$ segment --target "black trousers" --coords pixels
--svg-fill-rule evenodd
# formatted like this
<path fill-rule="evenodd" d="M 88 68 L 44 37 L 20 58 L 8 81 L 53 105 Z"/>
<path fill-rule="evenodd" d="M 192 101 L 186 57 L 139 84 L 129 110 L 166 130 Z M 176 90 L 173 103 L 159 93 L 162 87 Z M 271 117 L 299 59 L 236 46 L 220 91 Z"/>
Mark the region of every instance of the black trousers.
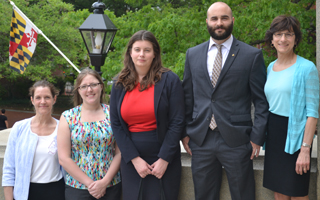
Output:
<path fill-rule="evenodd" d="M 85 189 L 79 189 L 71 187 L 67 185 L 65 187 L 65 199 L 68 200 L 97 200 Z M 100 200 L 120 200 L 121 194 L 121 183 L 117 183 L 119 184 L 110 187 L 106 189 L 106 192 L 104 196 L 99 199 Z"/>
<path fill-rule="evenodd" d="M 56 182 L 46 183 L 30 183 L 28 200 L 65 200 L 65 191 L 64 186 L 65 184 L 63 178 L 62 179 Z"/>
<path fill-rule="evenodd" d="M 222 177 L 222 166 L 225 169 L 229 185 L 232 200 L 255 200 L 255 185 L 253 169 L 253 163 L 250 157 L 252 153 L 252 147 L 250 143 L 245 144 L 240 146 L 231 148 L 225 142 L 218 130 L 213 131 L 209 128 L 204 142 L 202 146 L 198 146 L 191 140 L 188 142 L 192 152 L 192 164 L 191 168 L 192 170 L 195 193 L 195 200 L 220 200 L 220 192 Z"/>

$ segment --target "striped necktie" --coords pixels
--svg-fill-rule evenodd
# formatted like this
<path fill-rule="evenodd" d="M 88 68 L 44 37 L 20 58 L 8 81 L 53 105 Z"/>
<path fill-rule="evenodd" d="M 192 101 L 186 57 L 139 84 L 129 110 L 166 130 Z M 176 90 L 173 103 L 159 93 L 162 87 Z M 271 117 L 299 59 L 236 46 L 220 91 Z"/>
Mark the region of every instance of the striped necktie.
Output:
<path fill-rule="evenodd" d="M 212 74 L 212 78 L 211 82 L 213 87 L 215 87 L 221 72 L 222 64 L 222 56 L 221 49 L 222 45 L 215 44 L 218 50 L 217 52 L 213 66 Z M 214 130 L 217 126 L 213 113 L 212 116 L 211 120 L 210 125 L 209 124 L 210 129 Z"/>

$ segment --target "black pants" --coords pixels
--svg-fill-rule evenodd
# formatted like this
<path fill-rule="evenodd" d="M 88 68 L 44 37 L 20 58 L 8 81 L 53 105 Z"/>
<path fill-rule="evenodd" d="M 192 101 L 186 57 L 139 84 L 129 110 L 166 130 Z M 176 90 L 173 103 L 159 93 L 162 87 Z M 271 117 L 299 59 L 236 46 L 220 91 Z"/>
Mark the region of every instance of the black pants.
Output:
<path fill-rule="evenodd" d="M 97 200 L 85 189 L 79 189 L 71 187 L 67 185 L 65 187 L 65 199 L 68 200 Z M 99 199 L 100 200 L 120 200 L 121 194 L 121 183 L 117 183 L 119 184 L 110 187 L 106 189 L 106 192 L 104 196 Z"/>
<path fill-rule="evenodd" d="M 28 200 L 65 200 L 65 187 L 64 189 L 65 184 L 63 178 L 56 182 L 46 183 L 30 183 L 29 193 Z"/>

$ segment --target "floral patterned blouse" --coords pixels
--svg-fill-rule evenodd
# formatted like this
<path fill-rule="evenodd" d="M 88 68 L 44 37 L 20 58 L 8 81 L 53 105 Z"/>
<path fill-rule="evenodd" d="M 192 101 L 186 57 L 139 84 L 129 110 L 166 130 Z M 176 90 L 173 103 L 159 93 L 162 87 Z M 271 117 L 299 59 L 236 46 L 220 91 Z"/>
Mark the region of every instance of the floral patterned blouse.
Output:
<path fill-rule="evenodd" d="M 103 109 L 106 115 L 106 119 L 100 121 L 90 122 L 81 122 L 81 111 L 82 105 L 73 108 L 62 113 L 62 114 L 66 119 L 68 123 L 71 134 L 71 157 L 81 170 L 87 174 L 94 181 L 102 179 L 106 174 L 109 168 L 114 156 L 115 152 L 115 141 L 111 127 L 110 117 L 109 112 L 110 109 L 108 105 L 102 104 Z M 72 187 L 80 189 L 88 189 L 85 185 L 79 182 L 70 175 L 71 174 L 66 173 L 66 184 Z M 118 172 L 108 186 L 109 187 L 115 185 L 120 182 L 120 172 Z"/>

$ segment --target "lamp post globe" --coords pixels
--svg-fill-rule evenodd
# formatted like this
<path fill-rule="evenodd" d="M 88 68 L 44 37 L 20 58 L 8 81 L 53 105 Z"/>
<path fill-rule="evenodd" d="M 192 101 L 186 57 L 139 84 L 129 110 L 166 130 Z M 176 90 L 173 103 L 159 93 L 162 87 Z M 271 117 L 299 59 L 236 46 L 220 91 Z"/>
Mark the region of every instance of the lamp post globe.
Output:
<path fill-rule="evenodd" d="M 90 57 L 91 65 L 94 66 L 96 71 L 101 75 L 101 67 L 104 63 L 108 52 L 112 43 L 117 30 L 116 26 L 112 22 L 107 15 L 104 14 L 105 4 L 99 1 L 92 4 L 93 12 L 83 23 L 79 28 L 79 30 L 83 39 L 88 52 Z"/>

